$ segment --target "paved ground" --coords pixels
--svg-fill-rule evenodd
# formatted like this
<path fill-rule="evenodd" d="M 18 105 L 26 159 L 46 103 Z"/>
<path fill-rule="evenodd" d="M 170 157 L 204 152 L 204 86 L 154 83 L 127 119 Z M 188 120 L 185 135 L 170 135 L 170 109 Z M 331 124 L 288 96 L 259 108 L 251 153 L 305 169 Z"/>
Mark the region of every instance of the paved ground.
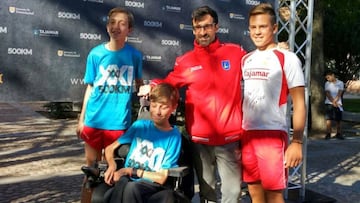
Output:
<path fill-rule="evenodd" d="M 0 202 L 79 202 L 80 190 L 82 175 L 80 168 L 84 164 L 83 144 L 75 135 L 76 120 L 70 119 L 62 119 L 56 120 L 46 118 L 35 112 L 35 110 L 42 110 L 42 103 L 0 103 Z M 359 134 L 360 126 L 360 117 L 356 114 L 346 113 L 345 118 L 353 120 L 357 122 L 347 122 L 344 128 L 346 132 L 346 140 L 323 140 L 323 134 L 308 138 L 306 171 L 307 173 L 305 202 L 319 202 L 360 203 L 360 138 Z M 293 199 L 286 202 L 300 202 L 297 197 L 298 191 L 291 190 L 289 197 Z M 197 195 L 193 201 L 197 203 Z M 250 202 L 245 198 L 244 202 Z"/>

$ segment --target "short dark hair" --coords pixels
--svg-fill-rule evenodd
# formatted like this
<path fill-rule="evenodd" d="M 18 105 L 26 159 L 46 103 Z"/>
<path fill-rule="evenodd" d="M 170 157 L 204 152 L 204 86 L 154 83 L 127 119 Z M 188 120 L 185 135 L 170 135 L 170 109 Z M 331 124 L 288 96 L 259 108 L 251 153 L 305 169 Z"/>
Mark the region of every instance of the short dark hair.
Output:
<path fill-rule="evenodd" d="M 134 15 L 128 10 L 124 8 L 120 7 L 116 7 L 112 9 L 108 12 L 108 22 L 106 23 L 109 23 L 109 21 L 112 15 L 116 13 L 123 13 L 127 15 L 128 19 L 128 28 L 133 28 L 134 24 Z"/>
<path fill-rule="evenodd" d="M 327 69 L 326 71 L 325 69 L 324 76 L 325 76 L 334 74 L 335 76 L 337 71 L 332 69 Z"/>
<path fill-rule="evenodd" d="M 276 24 L 276 15 L 275 11 L 270 3 L 260 3 L 252 8 L 249 13 L 249 19 L 253 16 L 262 14 L 266 14 L 270 15 L 272 24 Z"/>
<path fill-rule="evenodd" d="M 200 20 L 206 15 L 210 15 L 213 19 L 213 23 L 218 24 L 218 17 L 217 12 L 208 6 L 201 6 L 203 7 L 199 7 L 192 12 L 192 21 L 195 22 Z"/>

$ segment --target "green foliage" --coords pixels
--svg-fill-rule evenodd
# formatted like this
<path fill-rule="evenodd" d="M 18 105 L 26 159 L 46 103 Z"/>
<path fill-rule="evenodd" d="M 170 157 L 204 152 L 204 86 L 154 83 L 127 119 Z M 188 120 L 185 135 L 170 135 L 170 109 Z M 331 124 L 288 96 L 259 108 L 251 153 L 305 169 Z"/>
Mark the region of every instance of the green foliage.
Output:
<path fill-rule="evenodd" d="M 358 75 L 360 70 L 360 21 L 359 23 L 360 15 L 360 1 L 348 0 L 339 1 L 337 0 L 324 0 L 324 54 L 327 68 L 337 68 L 338 76 L 341 80 L 345 81 L 352 79 L 353 75 Z"/>
<path fill-rule="evenodd" d="M 343 99 L 343 106 L 345 111 L 352 112 L 360 113 L 360 99 Z"/>

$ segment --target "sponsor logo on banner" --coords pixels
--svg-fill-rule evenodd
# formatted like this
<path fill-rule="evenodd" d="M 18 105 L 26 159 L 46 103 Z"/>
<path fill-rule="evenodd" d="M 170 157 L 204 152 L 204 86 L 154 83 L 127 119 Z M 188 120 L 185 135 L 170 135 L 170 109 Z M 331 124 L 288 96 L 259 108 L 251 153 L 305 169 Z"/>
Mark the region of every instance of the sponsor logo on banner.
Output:
<path fill-rule="evenodd" d="M 13 6 L 9 7 L 9 12 L 11 13 L 15 13 L 16 11 L 16 7 L 11 7 Z"/>
<path fill-rule="evenodd" d="M 107 23 L 108 19 L 108 16 L 103 16 L 102 18 L 101 16 L 101 21 L 105 23 Z"/>
<path fill-rule="evenodd" d="M 229 14 L 229 18 L 232 19 L 241 20 L 245 20 L 245 18 L 242 14 L 230 13 Z"/>
<path fill-rule="evenodd" d="M 147 27 L 151 27 L 162 28 L 162 22 L 158 21 L 146 20 L 144 22 L 144 26 Z"/>
<path fill-rule="evenodd" d="M 177 40 L 161 40 L 161 45 L 168 46 L 180 46 L 180 42 Z"/>
<path fill-rule="evenodd" d="M 138 37 L 129 37 L 128 35 L 127 40 L 127 42 L 134 43 L 138 43 L 138 44 L 142 43 L 142 40 Z"/>
<path fill-rule="evenodd" d="M 11 55 L 32 55 L 32 49 L 24 48 L 8 48 L 8 54 Z"/>
<path fill-rule="evenodd" d="M 144 61 L 150 61 L 161 62 L 162 57 L 161 56 L 149 55 L 144 55 L 143 58 Z"/>
<path fill-rule="evenodd" d="M 59 31 L 55 30 L 51 30 L 37 29 L 38 30 L 34 30 L 34 34 L 35 36 L 48 37 L 58 37 L 59 35 Z"/>
<path fill-rule="evenodd" d="M 15 14 L 19 14 L 30 15 L 34 15 L 34 11 L 30 10 L 32 9 L 26 8 L 19 8 L 12 6 L 9 7 L 9 12 Z"/>
<path fill-rule="evenodd" d="M 59 11 L 58 14 L 58 18 L 67 19 L 80 20 L 80 13 L 76 13 L 66 12 Z"/>
<path fill-rule="evenodd" d="M 58 50 L 57 53 L 58 56 L 63 57 L 80 57 L 80 53 L 79 55 L 76 51 L 70 51 Z"/>
<path fill-rule="evenodd" d="M 125 6 L 128 7 L 139 8 L 143 8 L 145 7 L 144 2 L 132 1 L 125 1 Z"/>
<path fill-rule="evenodd" d="M 260 4 L 260 1 L 254 0 L 247 0 L 245 1 L 246 5 L 250 5 L 254 6 Z"/>
<path fill-rule="evenodd" d="M 84 85 L 85 83 L 85 82 L 83 78 L 70 78 L 70 81 L 71 85 Z"/>
<path fill-rule="evenodd" d="M 168 5 L 164 5 L 162 8 L 162 10 L 169 12 L 174 12 L 178 13 L 181 12 L 182 8 L 179 6 Z"/>
<path fill-rule="evenodd" d="M 85 1 L 90 2 L 99 3 L 103 3 L 103 0 L 83 0 L 83 1 L 87 2 Z"/>
<path fill-rule="evenodd" d="M 7 27 L 4 27 L 0 26 L 0 33 L 7 33 Z"/>
<path fill-rule="evenodd" d="M 219 28 L 217 32 L 218 33 L 225 34 L 229 34 L 229 29 L 227 28 Z"/>
<path fill-rule="evenodd" d="M 101 40 L 101 34 L 91 33 L 80 33 L 80 39 L 89 40 Z"/>
<path fill-rule="evenodd" d="M 192 32 L 193 28 L 192 25 L 180 24 L 179 25 L 180 30 L 191 30 Z"/>

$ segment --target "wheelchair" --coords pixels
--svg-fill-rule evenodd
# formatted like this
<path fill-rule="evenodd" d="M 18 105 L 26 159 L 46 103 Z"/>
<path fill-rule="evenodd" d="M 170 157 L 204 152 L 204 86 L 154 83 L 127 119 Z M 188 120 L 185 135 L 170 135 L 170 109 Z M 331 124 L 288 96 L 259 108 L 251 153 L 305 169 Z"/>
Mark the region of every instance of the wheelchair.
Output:
<path fill-rule="evenodd" d="M 190 157 L 188 156 L 185 148 L 187 148 L 186 143 L 188 141 L 183 138 L 183 145 L 181 154 L 179 160 L 179 167 L 169 169 L 168 178 L 166 182 L 163 186 L 167 192 L 171 191 L 172 194 L 177 203 L 190 203 L 192 198 L 194 195 L 194 174 L 191 162 L 186 164 L 187 160 L 183 157 Z M 92 190 L 91 203 L 104 203 L 109 201 L 113 187 L 108 185 L 104 181 L 104 174 L 107 168 L 107 163 L 103 162 L 97 162 L 92 166 L 83 166 L 81 169 L 86 176 L 87 180 L 84 186 L 85 187 Z M 120 168 L 124 165 L 126 156 L 128 152 L 130 146 L 127 144 L 122 144 L 114 153 L 116 159 L 117 167 Z"/>
<path fill-rule="evenodd" d="M 167 181 L 162 186 L 164 189 L 153 195 L 161 195 L 162 193 L 171 194 L 175 200 L 175 203 L 191 203 L 191 200 L 194 195 L 194 172 L 191 159 L 188 158 L 192 156 L 190 141 L 183 134 L 182 141 L 182 146 L 180 156 L 178 160 L 178 167 L 169 169 Z M 104 175 L 107 168 L 107 163 L 104 161 L 97 161 L 91 166 L 82 166 L 81 169 L 86 177 L 86 181 L 83 187 L 92 190 L 91 199 L 91 203 L 105 203 L 110 201 L 111 194 L 115 187 L 107 185 L 104 181 Z M 118 169 L 124 166 L 126 157 L 130 147 L 130 144 L 122 144 L 114 151 L 114 155 Z M 144 107 L 144 112 L 141 107 L 139 110 L 138 119 L 149 119 L 148 113 Z"/>

